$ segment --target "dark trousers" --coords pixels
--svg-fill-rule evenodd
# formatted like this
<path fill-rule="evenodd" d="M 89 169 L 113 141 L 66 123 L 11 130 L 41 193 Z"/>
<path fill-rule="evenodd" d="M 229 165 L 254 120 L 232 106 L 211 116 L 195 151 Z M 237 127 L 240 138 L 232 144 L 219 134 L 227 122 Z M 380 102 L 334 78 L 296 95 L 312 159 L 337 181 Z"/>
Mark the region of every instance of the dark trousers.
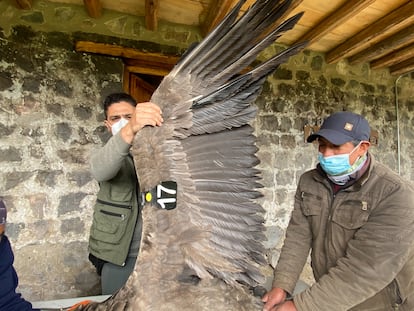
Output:
<path fill-rule="evenodd" d="M 128 257 L 124 266 L 119 266 L 108 262 L 104 263 L 102 270 L 101 277 L 101 281 L 102 295 L 110 295 L 114 293 L 123 286 L 134 269 L 137 257 Z"/>

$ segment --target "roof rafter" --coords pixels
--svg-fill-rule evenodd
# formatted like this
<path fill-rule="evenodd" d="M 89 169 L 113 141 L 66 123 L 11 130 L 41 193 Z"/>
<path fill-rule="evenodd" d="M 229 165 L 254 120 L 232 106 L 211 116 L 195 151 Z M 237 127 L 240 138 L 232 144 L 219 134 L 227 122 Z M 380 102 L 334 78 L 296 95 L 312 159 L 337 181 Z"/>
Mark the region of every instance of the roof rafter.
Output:
<path fill-rule="evenodd" d="M 353 64 L 363 62 L 368 62 L 372 60 L 377 59 L 391 52 L 401 48 L 413 42 L 414 42 L 414 24 L 389 37 L 386 39 L 375 44 L 369 48 L 358 53 L 348 58 L 350 64 Z"/>
<path fill-rule="evenodd" d="M 30 0 L 13 0 L 16 5 L 19 9 L 22 9 L 27 10 L 32 8 L 32 2 L 34 1 Z"/>
<path fill-rule="evenodd" d="M 155 31 L 158 29 L 158 20 L 159 4 L 159 0 L 145 0 L 145 19 L 146 27 L 148 30 Z"/>
<path fill-rule="evenodd" d="M 371 4 L 377 0 L 348 0 L 339 8 L 320 22 L 296 41 L 297 42 L 309 41 L 309 46 L 314 42 L 318 40 L 338 26 L 342 24 L 352 16 L 357 14 L 365 8 Z"/>
<path fill-rule="evenodd" d="M 102 5 L 100 0 L 83 0 L 85 6 L 89 16 L 93 18 L 99 18 L 102 14 Z"/>
<path fill-rule="evenodd" d="M 204 22 L 201 26 L 201 32 L 203 36 L 206 36 L 213 28 L 219 24 L 222 19 L 226 16 L 238 1 L 239 0 L 213 0 L 210 5 L 210 10 L 209 8 L 208 14 Z"/>
<path fill-rule="evenodd" d="M 407 24 L 414 19 L 414 1 L 409 1 L 389 14 L 378 20 L 366 28 L 356 35 L 350 38 L 330 51 L 326 55 L 326 62 L 331 63 L 336 62 L 343 58 L 347 57 L 363 46 L 367 46 L 379 36 L 391 33 L 395 27 L 403 23 Z"/>
<path fill-rule="evenodd" d="M 213 28 L 217 26 L 236 4 L 240 0 L 212 0 L 208 14 L 204 22 L 201 26 L 201 32 L 203 36 L 206 36 Z M 288 10 L 279 19 L 284 19 L 291 12 L 303 2 L 303 0 L 293 0 Z M 241 11 L 244 11 L 243 8 L 246 9 L 253 4 L 256 0 L 247 0 L 243 7 Z M 278 24 L 279 21 L 275 21 L 275 25 Z"/>
<path fill-rule="evenodd" d="M 406 60 L 410 58 L 414 58 L 414 43 L 396 51 L 394 51 L 380 58 L 375 60 L 370 63 L 370 67 L 373 69 L 376 69 L 391 66 Z"/>
<path fill-rule="evenodd" d="M 393 75 L 401 75 L 414 71 L 414 58 L 412 58 L 392 66 L 390 66 L 390 73 Z"/>
<path fill-rule="evenodd" d="M 335 63 L 346 58 L 350 64 L 362 63 L 367 62 L 372 69 L 385 68 L 395 71 L 403 64 L 410 64 L 410 59 L 414 58 L 414 0 L 328 0 L 283 0 L 292 2 L 290 7 L 295 11 L 286 12 L 287 16 L 301 11 L 305 13 L 289 36 L 282 36 L 280 43 L 289 45 L 305 41 L 310 42 L 306 48 L 324 53 L 326 63 Z M 144 20 L 145 30 L 157 32 L 161 20 L 184 25 L 199 26 L 201 36 L 205 36 L 222 21 L 225 15 L 229 13 L 239 0 L 147 0 L 139 2 L 135 0 L 110 1 L 106 0 L 51 0 L 55 3 L 71 3 L 82 6 L 89 17 L 96 19 L 101 18 L 106 11 L 121 15 L 130 14 Z M 16 10 L 32 10 L 38 6 L 37 2 L 33 0 L 9 0 Z M 241 14 L 258 0 L 244 0 L 240 13 Z M 129 66 L 135 66 L 140 67 L 141 63 Z"/>

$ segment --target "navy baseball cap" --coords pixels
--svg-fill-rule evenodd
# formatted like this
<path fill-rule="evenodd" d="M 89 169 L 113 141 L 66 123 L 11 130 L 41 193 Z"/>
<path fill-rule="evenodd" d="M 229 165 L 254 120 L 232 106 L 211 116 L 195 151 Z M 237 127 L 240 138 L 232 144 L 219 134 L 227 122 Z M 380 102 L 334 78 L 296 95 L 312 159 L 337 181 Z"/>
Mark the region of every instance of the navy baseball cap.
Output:
<path fill-rule="evenodd" d="M 5 205 L 2 199 L 0 199 L 0 225 L 2 225 L 6 223 L 7 215 L 7 210 Z"/>
<path fill-rule="evenodd" d="M 361 115 L 354 113 L 345 111 L 341 111 L 332 114 L 324 120 L 319 130 L 307 138 L 307 142 L 312 142 L 319 137 L 323 137 L 331 143 L 335 145 L 341 145 L 348 142 L 357 140 L 358 141 L 369 141 L 370 135 L 370 127 L 367 120 Z"/>

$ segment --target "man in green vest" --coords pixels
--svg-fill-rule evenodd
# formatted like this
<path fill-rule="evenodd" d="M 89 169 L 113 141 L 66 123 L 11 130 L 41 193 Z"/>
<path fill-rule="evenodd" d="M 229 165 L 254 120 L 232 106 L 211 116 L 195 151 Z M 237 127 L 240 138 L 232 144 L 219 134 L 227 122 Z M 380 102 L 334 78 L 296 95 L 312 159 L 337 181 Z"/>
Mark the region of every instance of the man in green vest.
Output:
<path fill-rule="evenodd" d="M 142 221 L 140 213 L 139 186 L 132 157 L 129 152 L 135 134 L 145 126 L 161 126 L 163 121 L 161 109 L 155 104 L 147 102 L 137 104 L 133 97 L 125 93 L 117 93 L 107 96 L 104 101 L 105 125 L 112 136 L 102 148 L 94 152 L 91 158 L 91 173 L 99 183 L 99 190 L 94 210 L 92 226 L 90 230 L 89 247 L 89 259 L 94 264 L 101 279 L 102 295 L 112 294 L 123 286 L 134 268 L 139 249 L 142 229 Z"/>

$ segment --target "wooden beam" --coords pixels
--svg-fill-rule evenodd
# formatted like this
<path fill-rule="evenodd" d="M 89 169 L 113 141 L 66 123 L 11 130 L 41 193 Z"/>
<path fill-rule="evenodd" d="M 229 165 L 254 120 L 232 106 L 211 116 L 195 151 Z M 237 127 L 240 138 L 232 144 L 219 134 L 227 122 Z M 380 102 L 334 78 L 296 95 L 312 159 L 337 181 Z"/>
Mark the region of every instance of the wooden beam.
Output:
<path fill-rule="evenodd" d="M 291 4 L 289 9 L 287 11 L 284 16 L 285 16 L 295 9 L 297 7 L 304 1 L 302 0 L 293 0 Z"/>
<path fill-rule="evenodd" d="M 130 72 L 137 73 L 153 75 L 160 76 L 164 76 L 168 74 L 173 68 L 175 64 L 168 63 L 157 60 L 159 59 L 147 58 L 148 57 L 141 59 L 124 59 L 124 62 Z"/>
<path fill-rule="evenodd" d="M 102 5 L 100 0 L 83 0 L 87 12 L 89 16 L 93 18 L 97 18 L 101 17 L 102 13 Z"/>
<path fill-rule="evenodd" d="M 414 42 L 414 24 L 413 24 L 382 41 L 352 56 L 348 59 L 350 64 L 352 65 L 363 62 L 368 62 L 372 60 L 377 59 L 391 52 L 401 48 L 413 42 Z"/>
<path fill-rule="evenodd" d="M 75 45 L 75 50 L 78 52 L 85 52 L 123 58 L 126 72 L 130 72 L 137 73 L 160 76 L 164 76 L 167 75 L 179 60 L 179 56 L 175 56 L 165 55 L 158 53 L 141 52 L 141 51 L 131 48 L 101 43 L 97 43 L 84 41 L 78 41 Z M 124 84 L 127 84 L 128 74 L 124 74 Z"/>
<path fill-rule="evenodd" d="M 369 64 L 372 69 L 384 68 L 382 67 L 388 67 L 406 60 L 410 58 L 414 58 L 414 43 L 412 44 L 407 46 L 403 48 L 396 51 L 390 53 L 378 59 L 373 61 Z"/>
<path fill-rule="evenodd" d="M 205 36 L 220 23 L 223 19 L 231 10 L 238 1 L 236 0 L 212 0 L 210 6 L 207 16 L 204 22 L 201 26 L 201 32 L 203 36 Z"/>
<path fill-rule="evenodd" d="M 32 8 L 32 2 L 34 1 L 30 0 L 14 0 L 14 2 L 19 9 L 22 9 L 27 10 Z"/>
<path fill-rule="evenodd" d="M 210 9 L 206 18 L 204 22 L 201 26 L 201 32 L 204 37 L 219 24 L 223 19 L 231 10 L 236 4 L 239 0 L 212 0 L 210 4 Z M 275 25 L 279 24 L 280 20 L 284 19 L 288 15 L 297 7 L 304 1 L 302 0 L 293 0 L 289 8 L 281 18 L 277 21 L 275 21 Z M 244 7 L 246 10 L 249 6 L 253 5 L 256 0 L 247 0 L 243 7 L 241 10 L 242 12 Z M 270 31 L 274 27 L 270 27 Z"/>
<path fill-rule="evenodd" d="M 127 66 L 127 69 L 132 73 L 137 73 L 149 75 L 160 76 L 166 76 L 171 70 L 157 68 L 153 68 L 146 66 Z"/>
<path fill-rule="evenodd" d="M 377 37 L 393 31 L 391 30 L 403 22 L 407 24 L 414 20 L 414 1 L 409 1 L 389 14 L 381 18 L 357 34 L 347 40 L 330 51 L 326 55 L 326 61 L 329 63 L 333 63 L 350 55 L 358 49 L 367 45 Z"/>
<path fill-rule="evenodd" d="M 145 19 L 146 27 L 148 30 L 155 31 L 158 29 L 158 18 L 159 4 L 159 0 L 146 0 L 145 3 Z"/>
<path fill-rule="evenodd" d="M 77 41 L 75 44 L 75 50 L 78 52 L 86 52 L 118 57 L 132 59 L 143 60 L 147 62 L 162 63 L 168 65 L 175 65 L 180 57 L 177 56 L 165 55 L 158 53 L 149 53 L 140 51 L 133 48 L 129 48 L 115 45 L 101 43 L 97 43 L 86 41 Z"/>
<path fill-rule="evenodd" d="M 354 16 L 377 0 L 348 0 L 339 8 L 320 22 L 314 27 L 295 42 L 300 42 L 307 41 L 309 42 L 308 46 L 317 41 L 331 31 L 348 20 L 349 18 Z"/>
<path fill-rule="evenodd" d="M 284 20 L 289 16 L 291 12 L 303 2 L 303 0 L 292 0 L 290 6 L 282 16 L 267 30 L 269 30 L 268 33 L 274 29 Z"/>
<path fill-rule="evenodd" d="M 390 67 L 390 73 L 393 75 L 397 75 L 397 76 L 410 72 L 414 71 L 414 58 L 412 58 L 395 65 L 394 65 Z"/>
<path fill-rule="evenodd" d="M 274 22 L 272 25 L 268 27 L 266 31 L 265 30 L 259 38 L 258 36 L 258 40 L 260 40 L 267 36 L 269 33 L 275 29 L 284 21 L 289 17 L 291 17 L 291 12 L 303 2 L 303 0 L 292 0 L 287 10 L 276 20 Z M 294 14 L 300 14 L 298 13 L 300 12 L 296 13 Z"/>

